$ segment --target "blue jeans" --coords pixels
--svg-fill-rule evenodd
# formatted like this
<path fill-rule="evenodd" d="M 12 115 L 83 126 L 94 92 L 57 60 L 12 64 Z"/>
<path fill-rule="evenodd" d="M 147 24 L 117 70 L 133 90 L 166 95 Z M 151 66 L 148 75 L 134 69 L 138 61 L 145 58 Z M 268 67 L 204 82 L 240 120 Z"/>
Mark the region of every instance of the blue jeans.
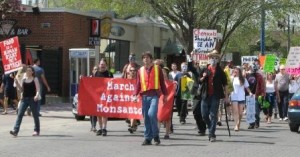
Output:
<path fill-rule="evenodd" d="M 158 96 L 149 96 L 143 95 L 142 98 L 142 112 L 144 119 L 144 123 L 145 127 L 144 132 L 144 137 L 145 139 L 150 141 L 154 138 L 160 137 L 159 136 L 158 121 L 157 117 L 158 107 Z"/>
<path fill-rule="evenodd" d="M 217 116 L 220 100 L 221 99 L 217 97 L 214 95 L 210 95 L 212 96 L 208 96 L 204 99 L 202 99 L 201 106 L 201 111 L 204 122 L 207 124 L 209 131 L 209 136 L 211 137 L 215 137 L 216 126 L 217 120 Z"/>
<path fill-rule="evenodd" d="M 270 103 L 270 107 L 268 108 L 263 108 L 263 110 L 264 114 L 270 117 L 272 117 L 274 104 L 275 104 L 276 96 L 276 94 L 274 93 L 266 93 L 266 95 L 265 100 L 269 102 Z"/>
<path fill-rule="evenodd" d="M 14 131 L 17 133 L 19 132 L 22 120 L 25 112 L 29 105 L 32 111 L 32 115 L 34 119 L 34 125 L 35 123 L 34 130 L 35 131 L 39 133 L 40 131 L 40 124 L 39 117 L 37 109 L 37 102 L 35 102 L 33 97 L 26 97 L 22 98 L 20 106 L 17 117 L 16 122 L 14 127 Z"/>

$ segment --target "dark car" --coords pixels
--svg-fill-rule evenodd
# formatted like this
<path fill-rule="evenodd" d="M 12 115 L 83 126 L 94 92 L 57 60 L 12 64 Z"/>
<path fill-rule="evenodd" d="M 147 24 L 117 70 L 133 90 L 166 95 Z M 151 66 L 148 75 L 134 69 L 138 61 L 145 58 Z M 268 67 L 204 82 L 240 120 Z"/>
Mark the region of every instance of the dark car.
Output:
<path fill-rule="evenodd" d="M 288 110 L 289 126 L 291 131 L 294 132 L 298 132 L 300 124 L 300 90 L 298 90 L 293 96 L 289 102 Z"/>
<path fill-rule="evenodd" d="M 78 106 L 78 94 L 77 94 L 73 97 L 72 108 L 72 112 L 74 115 L 76 120 L 84 120 L 85 119 L 85 115 L 79 115 L 77 110 Z"/>

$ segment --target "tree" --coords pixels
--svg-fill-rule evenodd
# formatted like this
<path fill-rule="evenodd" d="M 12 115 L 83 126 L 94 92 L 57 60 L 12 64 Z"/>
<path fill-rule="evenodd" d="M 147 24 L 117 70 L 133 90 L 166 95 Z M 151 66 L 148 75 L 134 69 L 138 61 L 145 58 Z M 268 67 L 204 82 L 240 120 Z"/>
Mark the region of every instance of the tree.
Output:
<path fill-rule="evenodd" d="M 186 52 L 191 52 L 193 49 L 193 29 L 197 28 L 212 29 L 216 29 L 223 34 L 223 39 L 219 43 L 218 51 L 221 51 L 229 41 L 230 38 L 239 27 L 247 20 L 251 19 L 254 25 L 260 25 L 260 14 L 262 8 L 266 10 L 268 16 L 274 16 L 279 17 L 286 13 L 299 13 L 299 0 L 237 0 L 158 0 L 132 0 L 124 2 L 123 0 L 86 0 L 84 3 L 78 0 L 68 0 L 66 1 L 71 2 L 65 6 L 71 6 L 75 4 L 80 4 L 81 8 L 89 10 L 96 9 L 115 11 L 120 15 L 125 16 L 134 14 L 138 14 L 154 16 L 160 16 L 176 36 L 183 46 Z"/>
<path fill-rule="evenodd" d="M 21 6 L 21 0 L 0 0 L 0 10 L 1 18 L 4 19 L 9 15 L 12 14 L 23 12 L 23 8 Z"/>

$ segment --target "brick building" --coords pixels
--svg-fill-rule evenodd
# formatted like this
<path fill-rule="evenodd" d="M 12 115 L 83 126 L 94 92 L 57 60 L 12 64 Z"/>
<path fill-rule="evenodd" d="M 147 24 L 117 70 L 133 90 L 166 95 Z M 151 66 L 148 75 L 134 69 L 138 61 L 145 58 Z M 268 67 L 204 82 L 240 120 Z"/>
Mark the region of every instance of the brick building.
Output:
<path fill-rule="evenodd" d="M 47 80 L 52 90 L 51 93 L 59 96 L 68 97 L 70 93 L 70 75 L 73 75 L 72 66 L 69 59 L 69 49 L 74 48 L 91 48 L 96 50 L 96 58 L 90 61 L 90 67 L 96 64 L 102 56 L 108 60 L 110 66 L 114 66 L 117 71 L 121 71 L 123 67 L 128 61 L 128 55 L 132 52 L 136 53 L 139 63 L 143 62 L 140 57 L 143 51 L 150 51 L 155 58 L 161 58 L 167 61 L 169 56 L 177 52 L 164 49 L 171 41 L 175 41 L 174 35 L 166 25 L 149 18 L 139 17 L 124 20 L 112 18 L 111 29 L 108 37 L 99 39 L 100 46 L 89 46 L 89 40 L 91 29 L 91 19 L 99 18 L 101 14 L 91 13 L 86 13 L 60 8 L 43 8 L 40 10 L 35 10 L 30 8 L 22 15 L 16 15 L 6 19 L 13 19 L 17 22 L 12 36 L 18 34 L 21 46 L 21 50 L 24 62 L 30 63 L 28 58 L 34 59 L 38 57 L 41 61 L 41 66 L 44 68 Z M 3 31 L 0 30 L 1 40 L 4 40 Z M 86 69 L 79 74 L 87 75 Z"/>
<path fill-rule="evenodd" d="M 48 82 L 52 90 L 52 93 L 61 96 L 67 96 L 69 91 L 69 67 L 68 52 L 69 48 L 79 47 L 94 48 L 88 45 L 88 40 L 90 32 L 90 19 L 96 18 L 90 15 L 86 15 L 69 10 L 70 11 L 56 9 L 55 11 L 32 12 L 32 11 L 25 12 L 25 15 L 18 15 L 10 17 L 9 19 L 14 19 L 17 23 L 14 28 L 22 28 L 26 30 L 28 34 L 19 35 L 19 41 L 21 45 L 21 52 L 23 56 L 30 51 L 33 59 L 37 58 L 37 57 L 41 59 L 41 66 L 44 68 Z M 3 40 L 3 36 L 1 36 L 1 40 Z"/>

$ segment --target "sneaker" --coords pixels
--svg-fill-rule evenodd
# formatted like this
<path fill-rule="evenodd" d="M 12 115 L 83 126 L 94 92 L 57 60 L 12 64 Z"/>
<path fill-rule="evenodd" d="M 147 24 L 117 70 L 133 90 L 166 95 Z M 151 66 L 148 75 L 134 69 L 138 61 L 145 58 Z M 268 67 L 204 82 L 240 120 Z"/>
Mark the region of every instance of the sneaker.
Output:
<path fill-rule="evenodd" d="M 221 121 L 218 121 L 217 124 L 218 126 L 222 126 L 222 125 Z"/>
<path fill-rule="evenodd" d="M 287 121 L 288 119 L 288 117 L 286 117 L 282 120 Z"/>
<path fill-rule="evenodd" d="M 210 142 L 216 142 L 216 137 L 211 137 L 210 140 Z"/>
<path fill-rule="evenodd" d="M 5 111 L 0 114 L 5 115 L 7 114 L 7 111 Z"/>
<path fill-rule="evenodd" d="M 170 139 L 169 135 L 165 135 L 164 138 L 165 139 Z"/>
<path fill-rule="evenodd" d="M 282 121 L 284 119 L 280 118 L 279 117 L 279 121 Z"/>
<path fill-rule="evenodd" d="M 39 132 L 35 131 L 34 131 L 32 135 L 33 136 L 39 136 Z"/>
<path fill-rule="evenodd" d="M 151 141 L 149 140 L 147 140 L 145 139 L 142 144 L 142 146 L 151 145 L 152 145 Z"/>
<path fill-rule="evenodd" d="M 10 130 L 10 134 L 14 136 L 15 137 L 17 137 L 18 133 L 16 131 L 12 130 L 11 132 Z"/>
<path fill-rule="evenodd" d="M 254 129 L 254 125 L 249 125 L 248 129 Z"/>
<path fill-rule="evenodd" d="M 199 136 L 205 136 L 205 130 L 204 132 L 200 131 L 198 131 Z"/>
<path fill-rule="evenodd" d="M 100 129 L 96 132 L 96 136 L 98 136 L 102 135 L 102 130 Z"/>
<path fill-rule="evenodd" d="M 132 134 L 133 134 L 134 130 L 131 126 L 129 129 L 128 127 L 128 131 Z"/>
<path fill-rule="evenodd" d="M 154 139 L 154 143 L 155 145 L 159 145 L 161 143 L 159 137 L 155 137 Z"/>
<path fill-rule="evenodd" d="M 182 124 L 182 125 L 186 123 L 186 121 L 184 120 L 180 120 L 180 124 Z"/>
<path fill-rule="evenodd" d="M 136 123 L 137 125 L 141 125 L 141 121 L 139 120 L 137 120 Z"/>
<path fill-rule="evenodd" d="M 104 129 L 102 131 L 102 136 L 107 136 L 107 131 L 108 130 Z"/>
<path fill-rule="evenodd" d="M 259 128 L 260 124 L 259 126 L 259 123 L 257 123 L 253 126 L 256 128 Z"/>

